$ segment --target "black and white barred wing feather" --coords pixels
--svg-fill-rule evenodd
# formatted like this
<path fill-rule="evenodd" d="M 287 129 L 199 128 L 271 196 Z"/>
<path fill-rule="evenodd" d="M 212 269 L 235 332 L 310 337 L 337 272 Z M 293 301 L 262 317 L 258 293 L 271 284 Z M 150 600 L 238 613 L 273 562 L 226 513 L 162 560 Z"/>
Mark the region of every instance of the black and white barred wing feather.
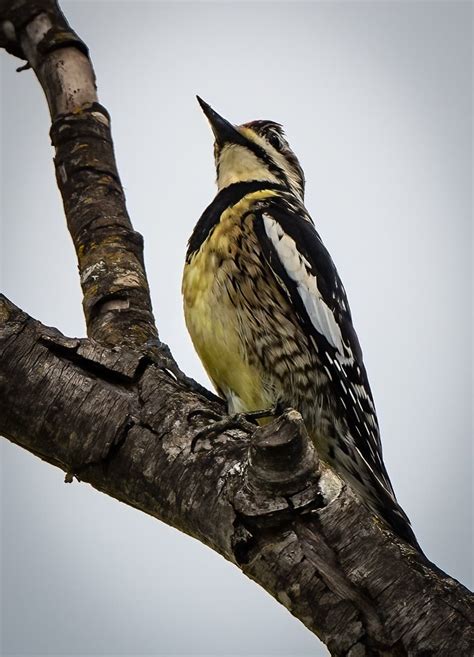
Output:
<path fill-rule="evenodd" d="M 338 422 L 342 427 L 335 445 L 329 451 L 331 463 L 346 476 L 373 509 L 378 511 L 400 535 L 411 543 L 416 542 L 407 517 L 397 503 L 383 460 L 377 417 L 358 339 L 353 327 L 351 315 L 345 291 L 333 262 L 304 207 L 293 200 L 278 197 L 262 209 L 256 221 L 256 229 L 264 257 L 304 328 L 306 334 L 311 337 L 329 381 Z"/>

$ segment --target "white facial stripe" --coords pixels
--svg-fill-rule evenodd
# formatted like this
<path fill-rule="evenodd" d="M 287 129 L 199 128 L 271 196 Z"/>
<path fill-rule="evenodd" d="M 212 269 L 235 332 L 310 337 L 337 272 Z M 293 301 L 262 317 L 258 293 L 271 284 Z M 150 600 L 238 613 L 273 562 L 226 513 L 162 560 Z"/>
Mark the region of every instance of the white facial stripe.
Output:
<path fill-rule="evenodd" d="M 249 149 L 237 144 L 229 144 L 224 146 L 219 156 L 217 185 L 219 190 L 237 182 L 256 180 L 268 181 L 274 183 L 280 183 L 277 177 L 273 174 L 265 163 L 261 160 Z"/>
<path fill-rule="evenodd" d="M 309 273 L 307 260 L 299 252 L 295 242 L 292 238 L 285 234 L 280 225 L 269 215 L 264 213 L 263 218 L 266 234 L 272 243 L 287 274 L 297 284 L 297 290 L 302 300 L 309 317 L 315 329 L 325 337 L 327 341 L 343 355 L 344 353 L 342 335 L 338 324 L 332 312 L 322 298 L 317 285 L 317 278 Z"/>
<path fill-rule="evenodd" d="M 289 166 L 285 157 L 262 137 L 253 131 L 247 129 L 247 131 L 244 131 L 245 136 L 264 149 L 272 158 L 277 165 L 284 173 L 292 189 L 299 196 L 301 196 L 301 191 L 299 185 L 299 180 L 293 169 Z"/>

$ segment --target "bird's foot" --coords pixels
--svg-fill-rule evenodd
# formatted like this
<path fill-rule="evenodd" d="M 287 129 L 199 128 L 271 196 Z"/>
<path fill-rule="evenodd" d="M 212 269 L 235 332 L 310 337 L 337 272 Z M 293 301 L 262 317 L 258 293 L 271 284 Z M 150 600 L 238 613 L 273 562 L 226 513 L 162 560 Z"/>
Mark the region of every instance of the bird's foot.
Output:
<path fill-rule="evenodd" d="M 208 410 L 200 409 L 192 412 L 188 418 L 188 420 L 197 415 L 201 415 L 215 421 L 199 430 L 193 437 L 191 448 L 194 451 L 195 446 L 200 440 L 214 437 L 230 429 L 238 429 L 250 435 L 257 429 L 257 420 L 278 415 L 283 411 L 277 403 L 275 406 L 269 409 L 238 413 L 233 415 L 223 416 Z"/>
<path fill-rule="evenodd" d="M 252 434 L 256 429 L 257 425 L 247 419 L 246 414 L 241 413 L 229 416 L 224 416 L 205 410 L 194 411 L 188 418 L 190 419 L 198 414 L 213 420 L 212 423 L 207 425 L 198 431 L 193 437 L 191 445 L 191 451 L 194 451 L 197 443 L 205 439 L 211 439 L 216 437 L 227 430 L 238 429 L 248 434 Z"/>
<path fill-rule="evenodd" d="M 248 421 L 255 421 L 260 419 L 276 417 L 282 414 L 285 409 L 283 405 L 278 401 L 273 407 L 266 409 L 259 410 L 255 411 L 251 411 L 243 414 Z"/>

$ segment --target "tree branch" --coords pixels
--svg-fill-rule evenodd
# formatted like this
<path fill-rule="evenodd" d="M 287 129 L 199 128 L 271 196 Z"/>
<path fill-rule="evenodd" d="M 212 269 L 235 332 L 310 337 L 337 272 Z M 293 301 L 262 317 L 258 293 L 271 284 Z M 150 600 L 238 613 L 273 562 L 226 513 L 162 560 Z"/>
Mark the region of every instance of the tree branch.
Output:
<path fill-rule="evenodd" d="M 58 185 L 62 195 L 68 226 L 77 253 L 81 284 L 84 296 L 83 303 L 88 335 L 98 342 L 109 345 L 157 346 L 158 336 L 153 316 L 143 257 L 143 241 L 141 235 L 133 230 L 126 208 L 124 195 L 115 162 L 108 111 L 98 103 L 94 73 L 86 46 L 72 30 L 54 0 L 16 0 L 12 2 L 3 0 L 0 7 L 3 42 L 13 52 L 26 58 L 36 74 L 46 96 L 52 120 L 51 138 L 56 150 L 55 164 Z"/>
<path fill-rule="evenodd" d="M 421 655 L 468 656 L 474 651 L 472 598 L 466 589 L 440 571 L 394 535 L 371 514 L 331 470 L 319 462 L 299 415 L 291 409 L 267 427 L 256 429 L 252 435 L 237 428 L 218 433 L 212 440 L 198 432 L 223 413 L 223 402 L 197 394 L 184 376 L 177 379 L 167 369 L 167 361 L 156 359 L 158 341 L 143 262 L 142 239 L 131 227 L 114 159 L 108 112 L 97 103 L 94 76 L 85 45 L 70 28 L 54 0 L 0 0 L 0 45 L 30 63 L 45 91 L 53 122 L 51 133 L 56 152 L 56 169 L 68 223 L 78 257 L 89 340 L 70 339 L 30 318 L 0 295 L 0 430 L 7 438 L 65 471 L 67 481 L 77 478 L 193 536 L 223 555 L 266 589 L 327 644 L 333 655 L 352 657 L 375 655 Z"/>
<path fill-rule="evenodd" d="M 421 555 L 401 541 L 373 517 L 333 472 L 318 462 L 298 413 L 290 411 L 267 427 L 257 429 L 252 437 L 238 430 L 225 431 L 211 441 L 204 438 L 195 443 L 194 436 L 219 409 L 180 385 L 174 378 L 138 353 L 125 347 L 106 349 L 84 340 L 71 340 L 31 319 L 1 296 L 0 372 L 0 431 L 14 442 L 56 466 L 112 496 L 194 536 L 240 567 L 244 573 L 259 583 L 324 641 L 334 655 L 469 655 L 472 644 L 472 600 L 468 590 L 436 569 Z"/>

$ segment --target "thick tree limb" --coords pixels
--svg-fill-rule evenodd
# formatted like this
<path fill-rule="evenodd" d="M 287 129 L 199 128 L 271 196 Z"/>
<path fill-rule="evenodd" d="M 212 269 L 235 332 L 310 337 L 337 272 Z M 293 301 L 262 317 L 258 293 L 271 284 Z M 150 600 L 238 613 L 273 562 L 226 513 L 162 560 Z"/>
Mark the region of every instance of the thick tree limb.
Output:
<path fill-rule="evenodd" d="M 472 601 L 466 588 L 432 567 L 426 559 L 394 536 L 370 514 L 331 470 L 318 463 L 298 413 L 292 411 L 251 436 L 233 429 L 211 440 L 203 439 L 194 444 L 195 435 L 218 408 L 180 385 L 173 377 L 128 348 L 103 349 L 86 340 L 68 339 L 34 321 L 1 297 L 0 374 L 0 431 L 17 444 L 99 489 L 194 536 L 236 564 L 287 607 L 328 645 L 333 655 L 438 655 L 469 656 L 472 648 Z"/>
<path fill-rule="evenodd" d="M 333 655 L 356 657 L 367 655 L 436 655 L 461 657 L 471 655 L 474 649 L 472 599 L 468 591 L 396 537 L 371 515 L 334 473 L 319 462 L 298 414 L 292 410 L 252 435 L 237 429 L 220 432 L 214 438 L 196 437 L 211 417 L 218 418 L 223 411 L 222 403 L 199 395 L 184 377 L 172 377 L 160 355 L 143 262 L 141 237 L 134 232 L 127 214 L 113 154 L 109 115 L 97 102 L 94 76 L 85 45 L 71 30 L 54 0 L 0 0 L 0 45 L 29 62 L 45 90 L 53 122 L 51 133 L 56 152 L 57 177 L 79 262 L 89 340 L 69 339 L 35 321 L 0 296 L 0 431 L 12 441 L 65 471 L 68 482 L 75 476 L 101 490 L 198 538 L 241 568 L 243 572 L 263 586 L 327 644 Z"/>

